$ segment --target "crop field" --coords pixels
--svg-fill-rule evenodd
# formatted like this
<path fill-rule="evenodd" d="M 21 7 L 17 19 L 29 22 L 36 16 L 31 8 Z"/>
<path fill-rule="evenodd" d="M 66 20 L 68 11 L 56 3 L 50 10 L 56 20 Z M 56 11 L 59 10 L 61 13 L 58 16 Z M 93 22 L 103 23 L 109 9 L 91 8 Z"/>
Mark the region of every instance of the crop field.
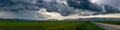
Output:
<path fill-rule="evenodd" d="M 56 22 L 53 21 L 54 22 L 50 21 L 45 21 L 35 22 L 29 21 L 31 22 L 19 21 L 20 22 L 14 21 L 15 22 L 8 21 L 4 22 L 6 21 L 2 22 L 1 20 L 0 25 L 0 30 L 105 30 L 89 22 L 84 22 L 76 21 L 78 22 L 74 21 L 65 21 L 67 22 L 61 21 L 57 21 L 59 22 L 55 21 Z"/>

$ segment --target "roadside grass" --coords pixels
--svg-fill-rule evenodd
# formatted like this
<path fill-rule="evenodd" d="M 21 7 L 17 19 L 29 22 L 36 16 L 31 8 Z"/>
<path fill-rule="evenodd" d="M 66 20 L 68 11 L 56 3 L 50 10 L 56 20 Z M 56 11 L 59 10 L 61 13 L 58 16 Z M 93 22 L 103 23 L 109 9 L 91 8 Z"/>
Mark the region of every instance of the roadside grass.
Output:
<path fill-rule="evenodd" d="M 77 30 L 105 30 L 103 29 L 101 27 L 97 27 L 99 26 L 93 24 L 89 22 L 86 22 L 86 23 L 78 27 L 81 28 Z"/>
<path fill-rule="evenodd" d="M 120 25 L 120 21 L 97 21 L 102 23 L 113 24 Z"/>
<path fill-rule="evenodd" d="M 49 23 L 49 21 L 45 21 L 41 22 L 43 21 L 39 22 L 24 22 L 26 21 L 22 22 L 23 21 L 19 22 L 14 22 L 16 21 L 12 22 L 6 21 L 8 22 L 3 21 L 5 22 L 0 22 L 0 30 L 103 30 L 103 29 L 89 22 L 75 21 L 69 21 L 63 22 L 65 21 L 60 21 L 56 22 L 58 21 L 54 22 L 50 21 Z"/>

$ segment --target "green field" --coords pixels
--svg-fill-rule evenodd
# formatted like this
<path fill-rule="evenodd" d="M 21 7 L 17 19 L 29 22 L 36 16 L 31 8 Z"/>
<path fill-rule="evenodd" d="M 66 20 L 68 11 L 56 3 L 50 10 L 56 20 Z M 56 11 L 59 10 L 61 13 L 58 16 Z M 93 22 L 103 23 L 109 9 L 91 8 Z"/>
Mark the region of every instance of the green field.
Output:
<path fill-rule="evenodd" d="M 6 21 L 8 22 L 0 22 L 0 30 L 105 30 L 89 22 L 82 22 L 76 21 L 78 22 L 71 21 L 67 21 L 69 22 L 65 21 L 67 22 L 59 22 L 61 21 L 56 22 L 52 21 L 54 22 L 50 21 L 52 22 L 48 21 L 40 22 L 12 22 Z"/>
<path fill-rule="evenodd" d="M 102 23 L 113 24 L 120 25 L 120 21 L 98 21 Z"/>

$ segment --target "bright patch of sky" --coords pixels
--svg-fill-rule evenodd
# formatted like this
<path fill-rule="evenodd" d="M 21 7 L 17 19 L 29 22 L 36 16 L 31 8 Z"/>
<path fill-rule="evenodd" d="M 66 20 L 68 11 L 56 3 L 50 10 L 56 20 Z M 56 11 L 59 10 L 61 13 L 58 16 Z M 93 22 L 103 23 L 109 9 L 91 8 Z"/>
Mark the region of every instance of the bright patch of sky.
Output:
<path fill-rule="evenodd" d="M 103 14 L 99 15 L 95 15 L 85 16 L 80 16 L 79 14 L 75 14 L 67 16 L 63 16 L 59 13 L 55 12 L 49 12 L 45 11 L 48 9 L 43 8 L 42 9 L 41 8 L 39 12 L 38 10 L 39 13 L 44 15 L 47 19 L 56 19 L 60 20 L 67 19 L 71 19 L 84 18 L 120 18 L 120 13 L 113 14 L 109 14 L 101 15 Z"/>

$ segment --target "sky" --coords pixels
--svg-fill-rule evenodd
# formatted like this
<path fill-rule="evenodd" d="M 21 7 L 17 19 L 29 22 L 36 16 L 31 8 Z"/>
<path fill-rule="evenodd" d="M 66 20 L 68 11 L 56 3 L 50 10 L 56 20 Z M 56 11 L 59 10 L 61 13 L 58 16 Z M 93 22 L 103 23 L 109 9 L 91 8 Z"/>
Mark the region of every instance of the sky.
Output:
<path fill-rule="evenodd" d="M 55 19 L 61 20 L 66 19 L 71 19 L 86 18 L 120 18 L 120 3 L 119 5 L 120 0 L 0 0 L 0 18 L 13 19 L 33 19 L 40 20 Z"/>

